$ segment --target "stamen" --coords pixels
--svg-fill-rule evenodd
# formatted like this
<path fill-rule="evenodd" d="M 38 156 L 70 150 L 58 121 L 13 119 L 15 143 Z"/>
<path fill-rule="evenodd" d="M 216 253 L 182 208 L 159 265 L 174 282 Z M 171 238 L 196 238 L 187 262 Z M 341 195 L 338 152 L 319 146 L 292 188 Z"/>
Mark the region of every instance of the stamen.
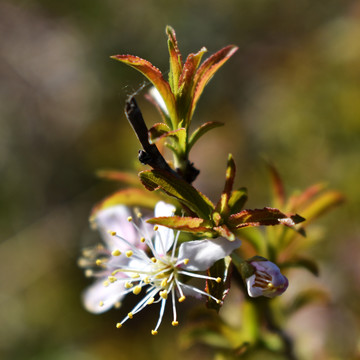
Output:
<path fill-rule="evenodd" d="M 151 330 L 151 334 L 153 335 L 157 335 L 158 333 L 159 332 L 155 330 Z"/>
<path fill-rule="evenodd" d="M 178 324 L 178 321 L 172 321 L 171 325 L 172 323 L 172 326 L 178 326 L 179 322 Z"/>
<path fill-rule="evenodd" d="M 189 262 L 189 259 L 184 259 L 183 262 L 186 266 Z"/>
<path fill-rule="evenodd" d="M 118 280 L 116 277 L 112 276 L 108 276 L 108 281 L 109 279 L 110 283 L 114 283 L 115 282 Z"/>
<path fill-rule="evenodd" d="M 155 298 L 153 297 L 151 298 L 147 301 L 147 304 L 150 305 L 154 303 Z"/>
<path fill-rule="evenodd" d="M 166 287 L 167 283 L 167 279 L 166 278 L 162 280 L 160 285 L 162 286 L 160 287 L 164 287 L 162 288 Z"/>
<path fill-rule="evenodd" d="M 145 241 L 145 237 L 141 237 L 140 242 L 144 243 Z"/>
<path fill-rule="evenodd" d="M 116 326 L 118 329 L 122 327 L 122 324 L 121 323 L 117 323 Z"/>
<path fill-rule="evenodd" d="M 178 299 L 178 303 L 179 301 L 180 303 L 184 301 L 186 298 L 184 295 L 182 296 Z"/>
<path fill-rule="evenodd" d="M 99 266 L 103 265 L 102 264 L 102 260 L 101 259 L 97 259 L 96 261 L 96 265 Z"/>
<path fill-rule="evenodd" d="M 130 311 L 128 314 L 129 319 L 132 319 L 133 317 L 133 315 Z"/>
<path fill-rule="evenodd" d="M 127 219 L 128 222 L 132 222 L 133 219 L 132 216 L 129 216 Z"/>
<path fill-rule="evenodd" d="M 160 297 L 166 300 L 168 295 L 167 290 L 164 290 L 159 292 Z"/>
<path fill-rule="evenodd" d="M 121 253 L 120 250 L 116 249 L 117 250 L 112 251 L 112 255 L 114 256 L 118 256 L 122 254 Z"/>
<path fill-rule="evenodd" d="M 127 281 L 125 284 L 125 288 L 128 289 L 132 288 L 133 286 L 133 284 Z"/>
<path fill-rule="evenodd" d="M 114 231 L 109 230 L 108 232 L 111 236 L 115 236 L 117 233 Z"/>
<path fill-rule="evenodd" d="M 102 301 L 101 302 L 100 300 L 99 305 L 101 308 L 104 304 L 104 302 Z"/>
<path fill-rule="evenodd" d="M 217 282 L 218 283 L 219 283 L 223 280 L 219 277 L 217 278 L 199 274 L 191 272 L 188 272 L 183 270 L 179 270 L 178 273 L 181 274 L 186 275 L 191 277 L 202 278 L 208 280 L 213 280 Z"/>
<path fill-rule="evenodd" d="M 115 303 L 114 306 L 117 310 L 118 309 L 121 307 L 121 302 L 119 301 Z"/>
<path fill-rule="evenodd" d="M 157 231 L 159 228 L 156 224 L 153 229 L 155 230 L 153 231 Z"/>
<path fill-rule="evenodd" d="M 133 292 L 136 296 L 137 295 L 141 292 L 142 287 L 138 285 L 134 287 Z"/>
<path fill-rule="evenodd" d="M 109 280 L 108 282 L 107 280 L 103 282 L 103 286 L 106 287 L 108 287 L 110 285 Z"/>
<path fill-rule="evenodd" d="M 127 250 L 129 251 L 126 251 L 125 255 L 126 253 L 126 257 L 130 258 L 133 254 L 133 251 L 131 250 Z"/>

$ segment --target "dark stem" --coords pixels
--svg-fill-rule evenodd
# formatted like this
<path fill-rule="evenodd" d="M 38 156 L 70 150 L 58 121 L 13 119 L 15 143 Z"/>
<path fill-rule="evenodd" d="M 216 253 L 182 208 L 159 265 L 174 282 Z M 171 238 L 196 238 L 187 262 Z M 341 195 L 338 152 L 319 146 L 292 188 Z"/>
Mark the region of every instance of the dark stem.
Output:
<path fill-rule="evenodd" d="M 164 170 L 168 172 L 177 177 L 179 176 L 168 164 L 164 158 L 159 151 L 155 144 L 150 144 L 148 138 L 148 129 L 143 118 L 141 111 L 132 95 L 126 102 L 125 109 L 125 114 L 143 148 L 144 149 L 139 151 L 139 160 L 142 164 L 149 165 L 154 169 L 160 170 Z"/>

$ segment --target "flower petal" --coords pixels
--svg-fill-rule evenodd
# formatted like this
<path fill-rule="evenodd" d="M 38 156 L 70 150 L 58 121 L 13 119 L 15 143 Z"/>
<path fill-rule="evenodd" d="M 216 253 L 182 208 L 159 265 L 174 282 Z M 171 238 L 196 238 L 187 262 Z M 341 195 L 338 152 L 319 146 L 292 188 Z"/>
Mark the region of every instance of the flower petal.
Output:
<path fill-rule="evenodd" d="M 128 245 L 123 242 L 119 239 L 108 233 L 110 232 L 116 232 L 116 234 L 127 239 L 129 243 L 136 244 L 139 240 L 139 236 L 136 231 L 134 227 L 128 220 L 128 218 L 131 214 L 129 210 L 126 206 L 119 205 L 107 208 L 98 212 L 95 219 L 95 222 L 101 234 L 103 239 L 107 246 L 110 251 L 117 249 L 124 251 L 128 249 Z"/>
<path fill-rule="evenodd" d="M 171 247 L 174 241 L 174 232 L 173 230 L 163 226 L 158 226 L 158 229 L 155 235 L 154 245 L 156 253 L 162 256 L 166 254 Z M 155 212 L 154 210 L 155 217 L 170 216 L 174 214 L 176 208 L 172 205 L 166 203 L 160 200 L 155 207 Z"/>
<path fill-rule="evenodd" d="M 195 271 L 201 271 L 206 270 L 212 266 L 217 260 L 221 259 L 230 254 L 233 250 L 237 248 L 241 245 L 241 241 L 237 239 L 231 242 L 224 238 L 220 238 L 212 240 L 199 240 L 186 242 L 180 245 L 179 250 L 178 263 L 182 263 L 184 259 L 190 259 L 189 264 L 180 266 L 184 269 Z"/>
<path fill-rule="evenodd" d="M 103 313 L 111 308 L 118 302 L 122 299 L 124 290 L 123 283 L 118 283 L 116 282 L 105 287 L 103 283 L 108 278 L 104 278 L 97 281 L 86 289 L 83 294 L 83 303 L 85 308 L 90 312 L 97 314 Z"/>

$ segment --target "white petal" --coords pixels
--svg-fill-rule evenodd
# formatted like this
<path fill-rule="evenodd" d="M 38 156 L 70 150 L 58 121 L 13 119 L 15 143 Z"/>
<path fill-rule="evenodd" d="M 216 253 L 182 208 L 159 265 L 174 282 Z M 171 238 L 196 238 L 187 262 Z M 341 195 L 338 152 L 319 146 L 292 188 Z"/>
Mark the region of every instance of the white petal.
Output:
<path fill-rule="evenodd" d="M 149 94 L 158 105 L 163 112 L 168 115 L 169 114 L 165 103 L 162 97 L 159 92 L 155 87 L 151 87 L 149 91 Z"/>
<path fill-rule="evenodd" d="M 174 232 L 173 230 L 163 226 L 158 226 L 158 229 L 155 235 L 155 239 L 154 243 L 155 251 L 160 255 L 165 255 L 171 247 L 174 241 Z M 159 217 L 170 216 L 174 215 L 175 208 L 174 206 L 161 201 L 156 204 L 155 209 L 155 217 Z"/>
<path fill-rule="evenodd" d="M 128 208 L 122 205 L 107 208 L 98 212 L 96 216 L 95 221 L 98 227 L 103 239 L 107 246 L 110 251 L 117 249 L 121 251 L 125 251 L 130 247 L 119 239 L 109 234 L 108 231 L 114 231 L 120 236 L 124 238 L 132 244 L 137 244 L 139 241 L 141 236 L 137 232 L 133 225 L 128 220 L 128 218 L 131 214 Z"/>
<path fill-rule="evenodd" d="M 257 297 L 262 296 L 264 295 L 264 291 L 262 288 L 258 287 L 253 287 L 254 282 L 255 284 L 255 279 L 256 277 L 254 273 L 253 275 L 247 278 L 246 281 L 248 293 L 250 297 Z"/>
<path fill-rule="evenodd" d="M 224 238 L 218 238 L 213 240 L 199 240 L 186 242 L 180 245 L 179 250 L 178 263 L 182 262 L 185 259 L 189 259 L 189 264 L 180 266 L 184 269 L 195 271 L 201 271 L 206 270 L 212 266 L 217 260 L 221 259 L 230 254 L 232 251 L 240 246 L 241 242 L 240 240 L 230 241 Z"/>
<path fill-rule="evenodd" d="M 122 294 L 124 290 L 123 283 L 115 282 L 106 287 L 102 284 L 108 278 L 104 278 L 97 281 L 92 285 L 85 290 L 83 294 L 83 299 L 84 307 L 90 312 L 98 314 L 106 311 L 113 307 L 115 303 L 121 300 L 123 296 Z"/>

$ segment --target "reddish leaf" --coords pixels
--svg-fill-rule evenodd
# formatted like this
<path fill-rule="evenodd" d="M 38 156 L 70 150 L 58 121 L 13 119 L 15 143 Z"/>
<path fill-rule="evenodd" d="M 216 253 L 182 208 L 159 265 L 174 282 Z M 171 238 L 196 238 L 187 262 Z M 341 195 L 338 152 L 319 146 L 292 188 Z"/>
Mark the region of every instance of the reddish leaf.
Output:
<path fill-rule="evenodd" d="M 170 87 L 169 83 L 164 79 L 162 74 L 160 70 L 154 66 L 148 61 L 136 56 L 130 55 L 115 55 L 110 58 L 112 58 L 128 65 L 134 68 L 140 72 L 149 79 L 152 84 L 156 87 L 163 99 L 166 104 L 169 113 L 171 118 L 176 118 L 175 99 Z"/>
<path fill-rule="evenodd" d="M 280 175 L 277 170 L 272 164 L 268 163 L 268 167 L 269 169 L 272 182 L 273 193 L 274 199 L 274 205 L 279 207 L 283 207 L 285 203 L 285 192 L 284 185 L 280 176 Z"/>
<path fill-rule="evenodd" d="M 172 216 L 170 217 L 158 217 L 147 220 L 147 222 L 164 226 L 174 229 L 192 233 L 208 233 L 213 235 L 215 234 L 212 230 L 212 225 L 210 221 L 199 218 L 189 217 Z"/>
<path fill-rule="evenodd" d="M 211 56 L 201 65 L 197 72 L 195 76 L 194 82 L 195 88 L 191 109 L 190 118 L 191 118 L 196 107 L 196 105 L 205 87 L 217 70 L 236 52 L 238 48 L 232 45 L 229 45 Z"/>
<path fill-rule="evenodd" d="M 305 220 L 298 215 L 294 215 L 289 217 L 284 214 L 277 209 L 273 208 L 266 207 L 262 209 L 244 210 L 236 214 L 231 215 L 228 219 L 228 225 L 232 228 L 238 229 L 250 226 L 273 225 L 283 224 L 288 226 L 292 226 L 300 222 Z"/>

